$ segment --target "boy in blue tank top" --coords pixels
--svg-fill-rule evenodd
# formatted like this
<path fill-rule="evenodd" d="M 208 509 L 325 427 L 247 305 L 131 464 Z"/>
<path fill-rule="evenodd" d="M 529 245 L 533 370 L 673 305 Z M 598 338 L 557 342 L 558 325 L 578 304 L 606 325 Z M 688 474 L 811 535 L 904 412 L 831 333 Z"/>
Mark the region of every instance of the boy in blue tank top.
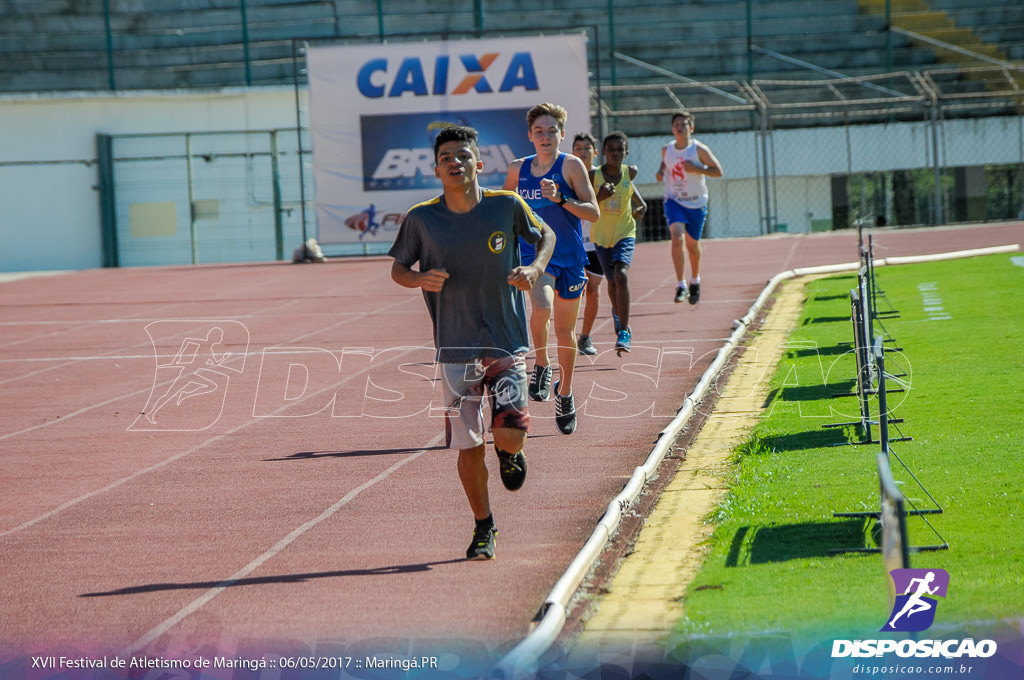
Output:
<path fill-rule="evenodd" d="M 584 268 L 588 260 L 583 243 L 580 220 L 596 221 L 600 215 L 595 194 L 589 179 L 589 169 L 574 155 L 561 152 L 558 147 L 565 135 L 567 112 L 562 106 L 543 102 L 527 112 L 528 136 L 535 148 L 536 154 L 511 162 L 503 188 L 518 193 L 551 228 L 556 236 L 555 250 L 543 276 L 534 286 L 531 294 L 532 310 L 530 320 L 530 330 L 536 354 L 536 363 L 530 379 L 529 394 L 532 399 L 543 402 L 549 398 L 552 372 L 548 350 L 549 321 L 553 319 L 561 379 L 555 384 L 556 424 L 560 432 L 571 435 L 577 423 L 572 387 L 577 347 L 575 331 L 581 300 L 586 284 Z M 521 239 L 520 244 L 524 265 L 533 262 L 533 248 Z"/>

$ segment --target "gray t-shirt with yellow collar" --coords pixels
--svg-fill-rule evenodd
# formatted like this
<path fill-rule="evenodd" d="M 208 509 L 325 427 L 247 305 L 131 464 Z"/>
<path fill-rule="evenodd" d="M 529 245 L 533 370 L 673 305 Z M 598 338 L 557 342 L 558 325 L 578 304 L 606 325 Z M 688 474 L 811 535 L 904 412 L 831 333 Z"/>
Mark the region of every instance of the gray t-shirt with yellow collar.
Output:
<path fill-rule="evenodd" d="M 442 195 L 415 205 L 405 217 L 388 255 L 411 269 L 417 261 L 421 272 L 443 267 L 450 274 L 440 293 L 422 292 L 432 321 L 437 362 L 461 363 L 484 357 L 500 357 L 527 352 L 529 347 L 525 294 L 507 282 L 508 273 L 521 264 L 518 242 L 520 237 L 534 244 L 540 240 L 543 222 L 515 192 L 484 189 L 478 206 L 466 213 L 456 213 L 447 208 Z"/>

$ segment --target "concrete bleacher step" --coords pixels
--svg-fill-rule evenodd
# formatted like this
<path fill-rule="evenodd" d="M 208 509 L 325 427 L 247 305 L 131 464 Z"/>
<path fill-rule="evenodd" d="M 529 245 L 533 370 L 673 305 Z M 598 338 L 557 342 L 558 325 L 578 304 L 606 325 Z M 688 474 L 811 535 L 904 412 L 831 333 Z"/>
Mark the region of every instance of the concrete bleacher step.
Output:
<path fill-rule="evenodd" d="M 994 3 L 972 2 L 969 8 L 949 2 L 918 0 L 889 0 L 892 25 L 952 46 L 947 48 L 929 41 L 911 37 L 911 43 L 931 50 L 938 64 L 971 67 L 986 65 L 986 61 L 974 55 L 1000 61 L 1009 61 L 1010 57 L 997 42 L 987 42 L 979 30 L 984 27 L 983 22 L 1019 19 L 1024 22 L 1024 11 L 1014 5 L 1009 6 L 1002 4 L 997 8 Z M 988 71 L 965 70 L 961 77 L 968 80 L 979 79 L 991 90 L 1002 90 L 1007 87 L 1024 89 L 1024 72 L 1018 71 L 1006 74 L 1013 82 L 1008 84 L 1004 78 L 992 78 Z M 885 12 L 885 0 L 859 0 L 862 11 L 874 13 Z M 979 22 L 972 25 L 964 25 L 968 22 Z M 1024 96 L 1017 100 L 1024 103 Z"/>
<path fill-rule="evenodd" d="M 119 86 L 125 89 L 158 89 L 204 88 L 238 86 L 245 79 L 244 65 L 239 59 L 217 63 L 187 64 L 157 69 L 127 67 L 118 70 Z M 57 74 L 53 72 L 23 73 L 15 75 L 16 84 L 57 91 L 68 89 L 65 83 L 70 77 L 79 89 L 103 90 L 107 88 L 108 74 L 105 65 L 93 64 L 69 73 Z M 292 84 L 293 67 L 291 58 L 253 60 L 250 64 L 250 70 L 254 81 L 263 84 Z"/>
<path fill-rule="evenodd" d="M 973 26 L 958 25 L 957 19 L 964 21 L 970 19 L 978 20 L 985 18 L 1002 21 L 1003 13 L 994 13 L 990 15 L 979 12 L 975 14 L 965 13 L 951 14 L 947 11 L 934 9 L 926 0 L 889 0 L 891 4 L 891 18 L 893 26 L 997 59 L 1005 59 L 1005 56 L 996 44 L 987 43 L 979 37 Z M 971 58 L 967 55 L 912 39 L 913 42 L 928 45 L 935 50 L 937 60 L 952 63 L 971 63 Z M 884 15 L 886 0 L 859 0 L 863 12 Z"/>
<path fill-rule="evenodd" d="M 50 16 L 62 14 L 89 13 L 102 14 L 106 0 L 0 0 L 0 14 L 6 17 L 13 16 Z M 178 13 L 183 11 L 228 9 L 239 10 L 240 0 L 107 0 L 111 13 L 133 13 L 149 15 L 163 13 Z M 252 8 L 272 6 L 303 5 L 310 0 L 246 0 L 247 7 Z"/>
<path fill-rule="evenodd" d="M 115 40 L 130 37 L 144 39 L 149 36 L 201 36 L 227 30 L 241 33 L 241 14 L 236 10 L 221 10 L 169 12 L 137 15 L 133 13 L 110 14 L 110 30 Z M 81 12 L 61 15 L 24 15 L 8 17 L 0 24 L 0 34 L 9 39 L 32 36 L 73 38 L 77 36 L 106 35 L 106 21 L 102 11 L 98 13 Z M 251 30 L 269 26 L 284 32 L 290 29 L 301 33 L 303 27 L 310 24 L 334 23 L 336 19 L 332 2 L 319 1 L 287 6 L 287 13 L 278 7 L 253 7 L 247 13 L 247 26 Z"/>
<path fill-rule="evenodd" d="M 109 0 L 112 47 L 118 89 L 239 85 L 245 83 L 245 48 L 238 0 Z M 0 24 L 0 91 L 107 89 L 110 85 L 107 52 L 107 32 L 102 0 L 41 0 L 31 3 L 0 0 L 0 9 L 12 10 Z M 323 0 L 247 0 L 246 27 L 249 43 L 250 73 L 253 83 L 271 83 L 292 77 L 292 39 L 331 38 L 337 34 L 338 24 L 334 3 Z"/>
<path fill-rule="evenodd" d="M 341 38 L 350 42 L 377 40 L 382 32 L 393 40 L 425 39 L 442 35 L 471 37 L 481 24 L 485 34 L 508 35 L 509 30 L 532 34 L 569 26 L 596 31 L 600 43 L 590 40 L 590 70 L 608 84 L 613 68 L 618 83 L 663 83 L 667 77 L 635 64 L 611 58 L 611 50 L 696 80 L 819 80 L 825 76 L 797 62 L 855 77 L 887 71 L 889 55 L 893 70 L 918 70 L 941 64 L 938 49 L 885 30 L 884 0 L 697 0 L 649 0 L 640 7 L 598 0 L 504 0 L 500 3 L 439 3 L 427 0 L 246 0 L 252 83 L 291 82 L 291 40 Z M 202 87 L 245 84 L 240 0 L 0 0 L 0 91 L 51 89 L 105 89 L 108 85 L 104 4 L 110 6 L 117 88 Z M 920 30 L 955 31 L 971 26 L 978 41 L 960 33 L 938 33 L 988 55 L 989 44 L 1002 44 L 1006 58 L 1024 54 L 1024 3 L 1001 0 L 890 0 L 895 15 L 912 15 Z M 644 93 L 624 100 L 630 108 L 660 110 L 673 104 L 664 94 Z M 754 46 L 778 54 L 748 53 L 746 13 L 750 9 Z M 789 93 L 779 88 L 772 97 L 806 96 L 797 87 Z M 654 115 L 656 135 L 668 130 L 662 116 Z M 614 44 L 610 41 L 610 15 L 615 15 Z M 728 111 L 722 121 L 744 118 Z M 979 85 L 956 83 L 965 90 Z"/>
<path fill-rule="evenodd" d="M 169 31 L 147 34 L 118 34 L 113 40 L 113 47 L 116 52 L 132 52 L 137 50 L 158 49 L 172 50 L 195 47 L 220 45 L 241 41 L 242 35 L 238 26 L 228 27 L 221 26 L 195 30 Z M 29 54 L 58 57 L 63 54 L 89 52 L 106 52 L 106 35 L 101 32 L 84 33 L 53 35 L 42 34 L 23 34 L 13 37 L 0 35 L 0 52 L 7 59 Z M 270 22 L 249 25 L 248 33 L 251 42 L 278 39 L 289 39 L 292 35 L 303 38 L 324 38 L 333 37 L 336 31 L 333 19 L 327 18 L 313 21 L 293 22 Z M 7 64 L 0 62 L 0 72 L 10 69 Z"/>

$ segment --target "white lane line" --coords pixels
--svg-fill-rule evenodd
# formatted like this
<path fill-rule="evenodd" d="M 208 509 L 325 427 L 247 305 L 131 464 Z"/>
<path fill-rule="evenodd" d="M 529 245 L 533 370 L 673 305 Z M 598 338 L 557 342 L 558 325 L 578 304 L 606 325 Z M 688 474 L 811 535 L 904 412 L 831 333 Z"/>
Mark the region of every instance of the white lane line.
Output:
<path fill-rule="evenodd" d="M 421 449 L 394 464 L 383 472 L 350 491 L 315 518 L 306 522 L 295 529 L 268 550 L 227 579 L 215 586 L 149 631 L 120 654 L 120 658 L 128 658 L 147 646 L 190 615 L 196 612 L 234 584 L 247 577 L 266 562 L 280 553 L 297 539 L 323 521 L 330 518 L 364 491 L 385 480 L 402 467 L 418 458 L 442 441 L 444 437 L 443 433 L 437 435 Z"/>
<path fill-rule="evenodd" d="M 217 435 L 167 459 L 117 480 L 101 488 L 82 495 L 8 530 L 0 531 L 0 538 L 33 526 L 78 504 L 123 485 L 141 476 L 157 470 L 211 444 L 236 433 L 252 425 L 264 422 L 268 416 L 262 416 L 239 425 L 224 433 Z M 55 420 L 1 436 L 0 441 L 28 432 L 55 424 L 65 422 L 72 417 L 116 401 L 148 392 L 153 388 L 146 388 L 127 395 L 122 395 L 98 404 L 91 405 Z M 335 390 L 339 386 L 368 372 L 373 366 L 368 366 L 336 383 L 305 396 L 298 402 L 285 404 L 268 415 L 271 417 L 287 409 L 294 407 L 296 403 L 310 399 L 328 390 Z M 387 310 L 391 306 L 372 312 L 365 312 L 367 316 Z M 407 348 L 399 357 L 419 349 L 420 348 Z M 306 334 L 293 340 L 297 341 L 310 334 Z M 406 301 L 394 304 L 402 304 Z"/>
<path fill-rule="evenodd" d="M 72 364 L 74 361 L 66 360 L 62 361 L 58 358 L 59 363 L 49 366 L 24 374 L 11 377 L 6 379 L 0 380 L 0 385 L 25 379 Z M 17 343 L 25 341 L 36 341 L 41 337 L 45 337 L 49 335 L 59 335 L 81 330 L 88 328 L 99 322 L 87 321 L 82 321 L 80 326 L 73 329 L 68 329 L 17 341 Z M 144 346 L 152 347 L 152 341 L 148 341 L 129 346 L 133 348 Z M 187 319 L 188 322 L 196 321 L 198 329 L 205 327 L 205 324 L 200 324 L 201 318 L 199 319 Z M 114 351 L 123 352 L 125 348 L 120 348 L 117 350 L 112 350 L 106 355 L 101 355 L 96 358 L 102 358 L 105 356 L 113 356 Z M 240 316 L 240 318 L 245 319 L 253 318 L 254 314 Z M 1 347 L 6 347 L 14 343 L 7 343 Z M 146 321 L 144 318 L 137 321 L 142 322 Z M 278 306 L 285 306 L 285 302 Z"/>
<path fill-rule="evenodd" d="M 334 390 L 341 385 L 368 372 L 372 367 L 368 367 L 336 383 L 310 394 L 297 402 L 285 404 L 266 416 L 262 416 L 239 425 L 223 433 L 210 438 L 184 451 L 162 461 L 117 480 L 101 488 L 82 495 L 8 530 L 0 531 L 0 538 L 30 527 L 82 502 L 123 485 L 148 473 L 155 471 L 192 453 L 232 435 L 252 425 L 266 421 L 266 417 L 272 417 L 283 411 L 294 407 L 295 403 L 300 403 L 316 396 L 328 390 Z M 410 348 L 398 356 L 414 351 L 418 348 Z M 83 411 L 96 407 L 91 406 L 79 411 Z M 15 436 L 18 432 L 4 437 Z M 41 425 L 28 429 L 38 429 Z M 124 397 L 119 397 L 113 401 Z"/>
<path fill-rule="evenodd" d="M 9 359 L 0 359 L 0 364 L 36 362 L 43 363 L 60 361 L 75 362 L 100 361 L 109 361 L 158 360 L 171 360 L 177 357 L 177 354 L 154 354 L 150 353 L 137 355 L 109 355 L 40 357 Z M 302 355 L 308 353 L 309 349 L 305 348 L 290 351 L 276 347 L 274 351 L 275 355 L 282 355 L 295 354 Z M 232 356 L 245 358 L 260 357 L 264 354 L 264 350 L 254 351 L 244 352 L 232 352 Z M 340 351 L 323 348 L 326 350 L 339 354 L 352 348 L 346 347 Z M 362 352 L 368 351 L 363 344 L 357 348 Z M 368 349 L 372 351 L 377 351 L 373 348 Z"/>
<path fill-rule="evenodd" d="M 100 408 L 110 404 L 121 400 L 130 398 L 153 391 L 154 387 L 148 387 L 125 395 L 119 395 L 110 399 L 81 408 L 73 412 L 62 415 L 54 419 L 16 431 L 0 435 L 0 441 L 2 441 L 43 428 L 58 424 L 64 424 L 69 419 L 97 408 Z M 168 385 L 174 381 L 166 381 L 156 386 Z M 5 535 L 0 532 L 0 536 Z"/>

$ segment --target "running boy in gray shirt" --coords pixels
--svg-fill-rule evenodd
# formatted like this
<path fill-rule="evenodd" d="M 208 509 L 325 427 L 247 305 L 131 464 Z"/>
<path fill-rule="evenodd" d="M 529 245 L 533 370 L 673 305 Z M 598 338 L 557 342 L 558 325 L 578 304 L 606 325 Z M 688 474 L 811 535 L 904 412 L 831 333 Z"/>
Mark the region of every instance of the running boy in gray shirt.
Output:
<path fill-rule="evenodd" d="M 444 417 L 448 446 L 459 449 L 458 472 L 477 525 L 466 559 L 493 559 L 497 531 L 490 509 L 485 458 L 484 396 L 488 394 L 492 417 L 491 427 L 503 485 L 510 490 L 518 490 L 525 480 L 526 464 L 523 447 L 528 429 L 526 357 L 529 348 L 524 291 L 529 291 L 544 272 L 554 248 L 555 235 L 515 192 L 481 189 L 477 176 L 482 167 L 476 131 L 465 126 L 442 129 L 434 143 L 435 173 L 444 186 L 442 194 L 410 209 L 388 254 L 394 258 L 391 274 L 396 283 L 409 288 L 421 288 L 432 321 L 436 355 L 441 370 L 448 409 Z M 520 237 L 536 245 L 537 256 L 528 267 L 521 264 L 518 243 Z"/>

